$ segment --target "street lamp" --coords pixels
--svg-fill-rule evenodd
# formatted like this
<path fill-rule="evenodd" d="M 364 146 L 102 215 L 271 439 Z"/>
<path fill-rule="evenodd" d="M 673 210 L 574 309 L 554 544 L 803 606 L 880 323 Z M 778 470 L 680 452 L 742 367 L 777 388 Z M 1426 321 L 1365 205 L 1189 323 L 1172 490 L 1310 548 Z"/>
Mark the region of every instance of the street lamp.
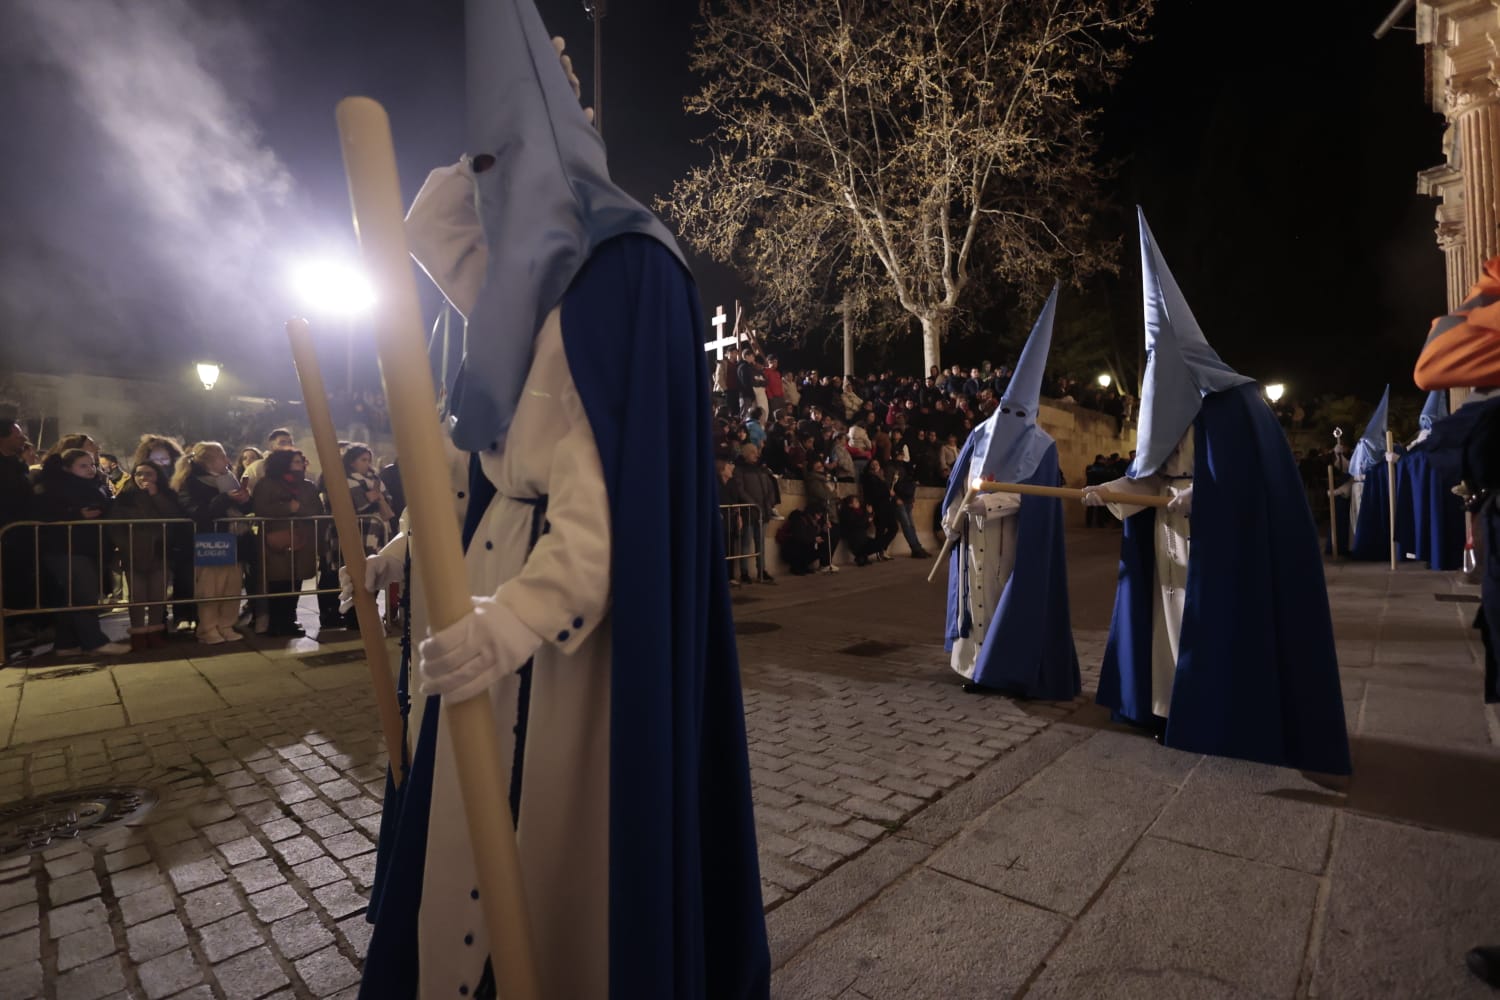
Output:
<path fill-rule="evenodd" d="M 197 375 L 205 390 L 212 390 L 221 373 L 221 367 L 218 363 L 206 362 L 198 362 L 196 366 Z"/>
<path fill-rule="evenodd" d="M 1112 376 L 1107 373 L 1102 373 L 1097 376 L 1096 382 L 1102 389 L 1108 389 L 1112 383 Z"/>
<path fill-rule="evenodd" d="M 607 13 L 607 0 L 584 0 L 584 10 L 592 19 L 594 31 L 594 126 L 602 136 L 602 20 Z"/>
<path fill-rule="evenodd" d="M 325 315 L 343 317 L 346 321 L 346 393 L 352 394 L 353 342 L 354 320 L 371 309 L 376 299 L 374 288 L 362 270 L 343 261 L 325 259 L 300 262 L 291 270 L 291 283 L 295 292 L 308 309 Z"/>
<path fill-rule="evenodd" d="M 1282 398 L 1285 392 L 1285 386 L 1280 383 L 1273 383 L 1265 386 L 1265 393 L 1268 399 L 1273 403 L 1279 402 Z"/>

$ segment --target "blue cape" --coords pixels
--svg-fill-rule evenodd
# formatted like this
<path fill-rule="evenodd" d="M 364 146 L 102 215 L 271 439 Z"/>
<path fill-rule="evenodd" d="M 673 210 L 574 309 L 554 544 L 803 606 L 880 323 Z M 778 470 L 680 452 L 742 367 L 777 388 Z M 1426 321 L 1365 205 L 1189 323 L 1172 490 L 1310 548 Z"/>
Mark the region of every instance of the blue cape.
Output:
<path fill-rule="evenodd" d="M 1316 530 L 1286 438 L 1252 384 L 1206 395 L 1195 422 L 1194 504 L 1184 617 L 1165 745 L 1186 751 L 1218 755 L 1325 773 L 1350 774 L 1350 759 L 1331 620 Z M 1152 723 L 1151 671 L 1152 601 L 1156 600 L 1153 509 L 1147 509 L 1125 520 L 1119 587 L 1096 700 L 1120 719 L 1144 726 Z"/>
<path fill-rule="evenodd" d="M 1370 466 L 1363 480 L 1363 489 L 1359 513 L 1354 532 L 1353 542 L 1348 554 L 1351 559 L 1366 561 L 1388 561 L 1390 557 L 1391 527 L 1389 519 L 1390 499 L 1387 464 L 1382 456 L 1378 464 Z"/>
<path fill-rule="evenodd" d="M 1073 699 L 1081 689 L 1080 672 L 1072 634 L 1067 587 L 1062 502 L 1055 498 L 1023 496 L 1018 514 L 1016 561 L 980 650 L 973 679 L 977 685 L 1032 699 L 1063 701 Z M 944 648 L 951 651 L 954 640 L 969 633 L 967 581 L 968 544 L 960 539 L 951 552 Z M 1053 486 L 1063 483 L 1053 443 L 1025 482 Z M 961 470 L 966 469 L 973 441 L 972 433 L 953 469 L 943 510 L 963 494 L 966 487 Z"/>
<path fill-rule="evenodd" d="M 1458 479 L 1446 479 L 1441 473 L 1441 463 L 1435 462 L 1424 441 L 1401 459 L 1398 468 L 1398 513 L 1397 538 L 1403 542 L 1403 553 L 1413 553 L 1433 570 L 1451 571 L 1461 569 L 1466 531 L 1462 500 L 1450 491 Z"/>
<path fill-rule="evenodd" d="M 587 261 L 562 300 L 562 332 L 568 363 L 600 453 L 612 525 L 630 527 L 613 532 L 611 614 L 612 640 L 609 929 L 610 995 L 616 998 L 748 998 L 769 996 L 770 960 L 763 915 L 739 674 L 721 539 L 701 305 L 692 279 L 670 251 L 649 237 L 628 235 L 604 243 Z M 407 786 L 394 850 L 366 963 L 361 999 L 416 996 L 415 943 L 438 712 L 427 712 Z M 483 475 L 471 479 L 469 528 L 495 494 Z"/>

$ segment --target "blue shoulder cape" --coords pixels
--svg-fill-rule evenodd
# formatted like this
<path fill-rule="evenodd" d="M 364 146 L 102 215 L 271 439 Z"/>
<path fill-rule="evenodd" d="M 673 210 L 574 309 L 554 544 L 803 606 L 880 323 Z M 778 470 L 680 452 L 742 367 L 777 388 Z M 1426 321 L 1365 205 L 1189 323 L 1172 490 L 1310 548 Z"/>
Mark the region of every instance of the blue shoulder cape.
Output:
<path fill-rule="evenodd" d="M 1067 585 L 1062 503 L 1056 498 L 1023 496 L 1018 514 L 1016 561 L 979 654 L 973 680 L 977 685 L 1026 698 L 1061 701 L 1073 699 L 1081 690 L 1081 677 L 1072 634 Z M 951 650 L 954 640 L 969 633 L 967 578 L 968 545 L 960 539 L 950 554 L 945 649 Z M 1062 484 L 1055 444 L 1051 444 L 1025 482 L 1051 486 Z M 967 444 L 954 469 L 967 469 Z M 952 502 L 953 482 L 943 508 Z"/>
<path fill-rule="evenodd" d="M 1207 395 L 1194 423 L 1196 451 L 1192 529 L 1183 624 L 1165 744 L 1185 751 L 1212 754 L 1325 773 L 1350 774 L 1350 758 L 1335 648 L 1318 536 L 1291 453 L 1281 430 L 1251 384 Z M 1116 603 L 1096 700 L 1118 718 L 1140 725 L 1153 724 L 1151 689 L 1152 603 L 1156 598 L 1153 509 L 1126 518 Z"/>
<path fill-rule="evenodd" d="M 610 996 L 700 1000 L 769 997 L 770 961 L 762 906 L 742 699 L 719 518 L 701 304 L 691 277 L 668 249 L 649 237 L 628 234 L 608 241 L 593 253 L 563 297 L 561 320 L 565 354 L 600 453 L 612 524 L 629 528 L 613 531 L 611 613 L 612 640 L 609 930 Z M 416 997 L 415 944 L 438 712 L 428 711 L 402 800 L 360 994 L 362 999 Z M 465 543 L 495 493 L 473 462 Z"/>
<path fill-rule="evenodd" d="M 1463 501 L 1450 491 L 1459 481 L 1456 475 L 1451 479 L 1443 474 L 1443 464 L 1434 460 L 1424 441 L 1403 457 L 1398 467 L 1403 497 L 1409 497 L 1409 505 L 1398 497 L 1398 540 L 1410 536 L 1410 546 L 1404 550 L 1413 553 L 1433 570 L 1451 571 L 1461 569 L 1466 532 Z M 1403 533 L 1403 508 L 1409 511 L 1409 525 Z"/>

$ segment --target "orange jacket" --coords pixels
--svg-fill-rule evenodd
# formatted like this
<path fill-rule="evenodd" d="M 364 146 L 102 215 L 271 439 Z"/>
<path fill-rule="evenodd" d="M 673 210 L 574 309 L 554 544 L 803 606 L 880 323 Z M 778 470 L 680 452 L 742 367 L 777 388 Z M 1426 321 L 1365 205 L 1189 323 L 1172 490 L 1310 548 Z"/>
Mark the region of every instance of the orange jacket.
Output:
<path fill-rule="evenodd" d="M 1434 320 L 1425 345 L 1416 364 L 1414 375 L 1416 385 L 1425 390 L 1500 386 L 1500 256 L 1484 262 L 1481 278 L 1470 289 L 1468 296 L 1455 312 Z"/>

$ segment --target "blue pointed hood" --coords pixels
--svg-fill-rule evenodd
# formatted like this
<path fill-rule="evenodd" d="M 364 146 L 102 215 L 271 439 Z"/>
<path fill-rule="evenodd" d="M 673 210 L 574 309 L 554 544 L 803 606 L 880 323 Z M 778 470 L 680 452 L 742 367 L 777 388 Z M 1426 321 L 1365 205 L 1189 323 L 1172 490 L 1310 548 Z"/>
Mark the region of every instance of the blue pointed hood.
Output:
<path fill-rule="evenodd" d="M 493 165 L 475 174 L 479 213 L 487 246 L 486 278 L 469 318 L 467 350 L 453 393 L 454 441 L 469 451 L 502 447 L 530 366 L 534 336 L 596 247 L 616 236 L 634 232 L 657 239 L 682 261 L 682 255 L 670 233 L 654 215 L 615 186 L 608 175 L 603 139 L 587 120 L 571 88 L 533 0 L 466 0 L 467 140 L 470 157 L 494 156 Z"/>
<path fill-rule="evenodd" d="M 1387 385 L 1379 403 L 1375 409 L 1352 453 L 1350 461 L 1350 474 L 1357 477 L 1362 477 L 1372 468 L 1384 461 L 1384 454 L 1386 450 L 1386 437 L 1389 394 L 1389 385 Z"/>
<path fill-rule="evenodd" d="M 1155 473 L 1191 427 L 1202 405 L 1203 396 L 1254 381 L 1230 368 L 1209 345 L 1158 248 L 1142 211 L 1138 206 L 1143 283 L 1146 360 L 1138 432 L 1137 456 L 1127 473 L 1130 478 L 1142 478 Z"/>
<path fill-rule="evenodd" d="M 1055 285 L 1033 327 L 1007 388 L 994 412 L 975 429 L 968 477 L 1004 482 L 1022 482 L 1033 474 L 1053 440 L 1036 422 L 1042 383 L 1051 343 L 1059 287 Z"/>
<path fill-rule="evenodd" d="M 1435 423 L 1449 415 L 1448 404 L 1448 394 L 1446 390 L 1434 390 L 1429 393 L 1419 418 L 1420 430 L 1429 432 Z"/>

